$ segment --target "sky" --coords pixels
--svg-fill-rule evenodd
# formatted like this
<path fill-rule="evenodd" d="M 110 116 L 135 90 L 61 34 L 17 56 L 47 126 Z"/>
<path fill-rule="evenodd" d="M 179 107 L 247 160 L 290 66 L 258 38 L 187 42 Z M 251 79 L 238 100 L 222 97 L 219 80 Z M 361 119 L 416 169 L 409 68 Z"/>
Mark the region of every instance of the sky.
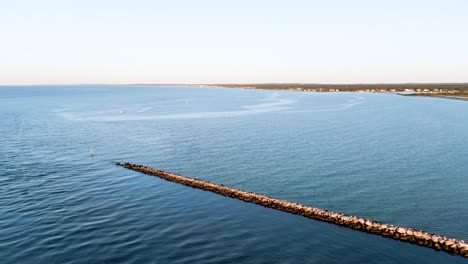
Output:
<path fill-rule="evenodd" d="M 264 83 L 279 82 L 312 83 L 397 83 L 420 82 L 468 82 L 468 0 L 352 0 L 281 0 L 163 0 L 0 0 L 0 85 L 43 84 L 97 84 L 172 83 Z"/>

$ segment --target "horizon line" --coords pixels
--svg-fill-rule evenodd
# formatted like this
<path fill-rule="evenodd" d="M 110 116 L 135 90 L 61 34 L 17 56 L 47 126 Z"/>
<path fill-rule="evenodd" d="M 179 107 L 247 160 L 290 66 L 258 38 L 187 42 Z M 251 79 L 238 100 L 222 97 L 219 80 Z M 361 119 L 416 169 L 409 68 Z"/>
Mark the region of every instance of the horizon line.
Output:
<path fill-rule="evenodd" d="M 84 83 L 52 84 L 45 83 L 39 84 L 0 84 L 0 88 L 2 86 L 89 86 L 93 85 L 102 86 L 161 86 L 168 85 L 175 86 L 175 85 L 179 86 L 220 85 L 275 85 L 275 84 L 280 85 L 419 85 L 423 84 L 430 85 L 468 85 L 468 82 L 397 82 L 390 82 L 350 83 L 325 83 L 303 82 L 256 82 L 242 83 L 244 82 L 236 83 L 230 82 L 228 83 L 118 83 L 114 84 L 110 83 Z"/>

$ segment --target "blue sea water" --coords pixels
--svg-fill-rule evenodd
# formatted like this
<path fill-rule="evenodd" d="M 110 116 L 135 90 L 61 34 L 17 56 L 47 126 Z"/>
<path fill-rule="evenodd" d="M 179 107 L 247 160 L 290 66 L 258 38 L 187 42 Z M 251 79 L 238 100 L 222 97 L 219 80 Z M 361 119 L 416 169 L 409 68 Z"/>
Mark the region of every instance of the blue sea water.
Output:
<path fill-rule="evenodd" d="M 174 87 L 44 86 L 40 87 L 0 87 L 0 263 L 466 263 L 466 259 L 424 248 L 269 209 L 164 181 L 115 166 L 114 161 L 138 163 L 196 178 L 303 204 L 468 240 L 468 102 L 433 98 L 404 97 L 396 95 L 344 93 L 307 93 L 276 91 Z M 94 150 L 95 156 L 90 158 L 90 148 Z"/>

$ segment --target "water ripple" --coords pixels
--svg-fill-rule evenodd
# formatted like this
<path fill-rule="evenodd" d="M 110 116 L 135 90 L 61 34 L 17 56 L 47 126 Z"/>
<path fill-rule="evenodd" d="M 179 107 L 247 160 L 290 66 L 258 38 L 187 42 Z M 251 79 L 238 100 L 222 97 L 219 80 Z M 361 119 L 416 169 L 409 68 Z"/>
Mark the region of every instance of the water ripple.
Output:
<path fill-rule="evenodd" d="M 364 94 L 356 98 L 349 94 L 315 94 L 224 89 L 158 88 L 51 88 L 39 91 L 24 89 L 10 91 L 17 96 L 0 99 L 0 122 L 0 239 L 0 258 L 3 263 L 233 263 L 462 263 L 464 259 L 284 213 L 178 185 L 117 168 L 112 161 L 136 162 L 189 176 L 304 204 L 444 234 L 468 240 L 467 181 L 466 147 L 468 143 L 468 105 L 448 100 L 433 100 L 429 106 L 426 101 L 393 96 Z M 62 114 L 70 114 L 75 122 L 62 118 Z M 88 154 L 92 147 L 96 154 L 92 159 Z M 131 122 L 118 122 L 130 116 Z"/>

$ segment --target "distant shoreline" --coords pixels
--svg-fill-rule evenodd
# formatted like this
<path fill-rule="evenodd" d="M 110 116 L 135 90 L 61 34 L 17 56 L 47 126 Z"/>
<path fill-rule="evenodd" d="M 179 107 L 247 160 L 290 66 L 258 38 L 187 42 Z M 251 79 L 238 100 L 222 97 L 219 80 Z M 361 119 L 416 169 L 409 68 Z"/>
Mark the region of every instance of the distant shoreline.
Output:
<path fill-rule="evenodd" d="M 376 93 L 393 94 L 403 96 L 430 97 L 464 101 L 468 101 L 468 83 L 404 83 L 360 84 L 314 84 L 292 83 L 269 83 L 247 84 L 163 84 L 127 83 L 129 84 L 41 84 L 19 85 L 0 85 L 0 88 L 9 87 L 39 87 L 43 86 L 62 87 L 81 87 L 92 86 L 115 87 L 129 87 L 133 86 L 144 87 L 159 87 L 172 86 L 183 87 L 206 88 L 219 88 L 250 89 L 276 91 L 306 92 L 323 93 L 343 92 L 358 93 Z"/>
<path fill-rule="evenodd" d="M 468 84 L 381 84 L 365 84 L 361 85 L 357 84 L 349 85 L 343 85 L 295 84 L 263 84 L 257 85 L 253 84 L 239 85 L 222 84 L 218 85 L 212 85 L 201 84 L 197 85 L 188 85 L 192 87 L 205 88 L 224 88 L 264 90 L 275 91 L 307 92 L 320 93 L 348 92 L 353 93 L 374 93 L 393 94 L 403 96 L 430 97 L 457 100 L 468 101 Z M 434 88 L 440 86 L 442 88 Z"/>
<path fill-rule="evenodd" d="M 423 97 L 430 97 L 446 99 L 455 100 L 468 101 L 468 96 L 465 97 L 461 96 L 449 96 L 441 94 L 439 95 L 430 95 L 420 94 L 416 94 L 406 95 L 400 94 L 398 95 L 405 96 Z"/>

